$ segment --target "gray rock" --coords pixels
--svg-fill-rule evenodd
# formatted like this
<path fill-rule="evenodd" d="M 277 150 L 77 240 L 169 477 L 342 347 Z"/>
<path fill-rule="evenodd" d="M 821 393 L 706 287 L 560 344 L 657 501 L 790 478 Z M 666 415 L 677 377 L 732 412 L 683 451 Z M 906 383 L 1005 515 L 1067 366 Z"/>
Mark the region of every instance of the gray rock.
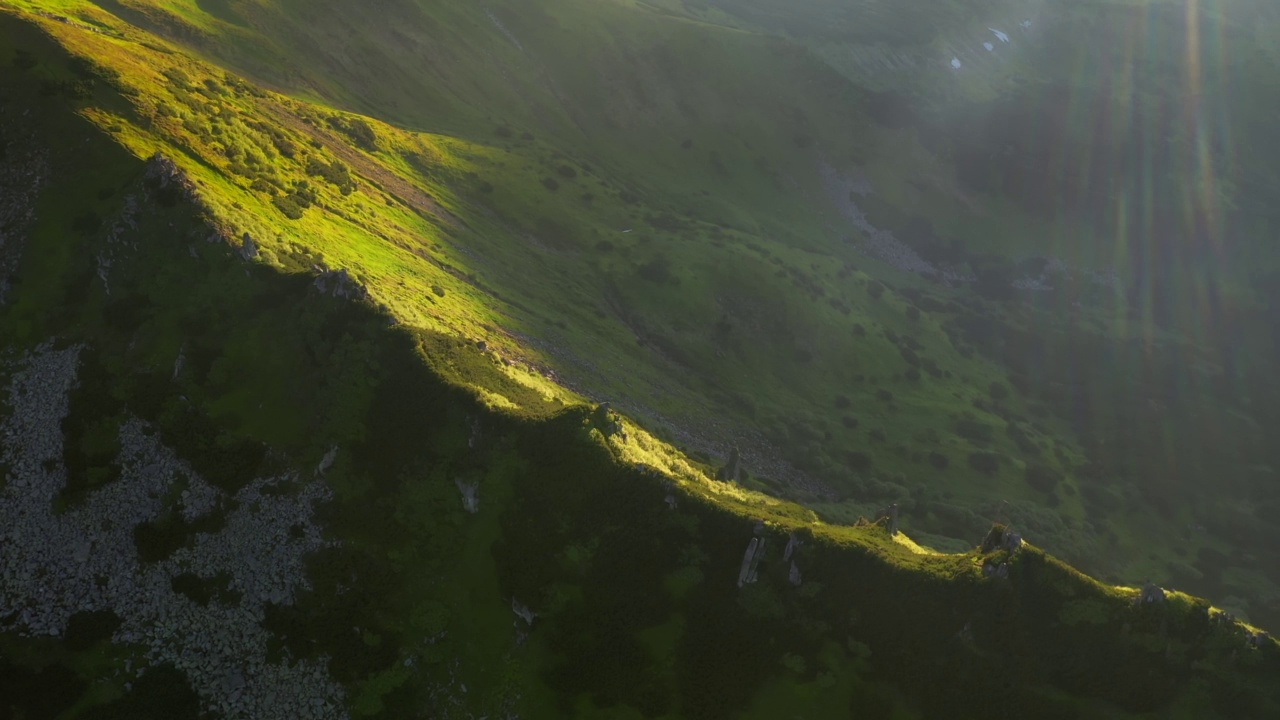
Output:
<path fill-rule="evenodd" d="M 741 562 L 738 580 L 738 586 L 740 587 L 749 582 L 751 582 L 750 577 L 753 561 L 757 547 L 761 541 L 760 538 L 753 537 L 749 542 Z"/>
<path fill-rule="evenodd" d="M 797 537 L 795 533 L 791 533 L 788 538 L 788 542 L 784 550 L 783 562 L 791 560 L 793 556 L 804 543 Z"/>
<path fill-rule="evenodd" d="M 512 600 L 512 609 L 514 613 L 528 625 L 532 626 L 534 620 L 537 616 L 532 610 L 518 601 L 514 597 Z"/>
<path fill-rule="evenodd" d="M 469 513 L 474 514 L 478 513 L 479 507 L 479 500 L 478 496 L 479 486 L 477 482 L 465 482 L 460 478 L 455 478 L 455 484 L 462 496 L 464 509 Z"/>
<path fill-rule="evenodd" d="M 741 463 L 741 456 L 739 448 L 735 447 L 731 449 L 729 457 L 725 465 L 717 472 L 716 479 L 727 482 L 739 482 L 746 479 L 746 472 Z"/>
<path fill-rule="evenodd" d="M 1021 549 L 1023 541 L 1020 535 L 1007 527 L 1002 535 L 1001 544 L 1001 549 L 1010 552 L 1015 552 Z"/>
<path fill-rule="evenodd" d="M 1165 590 L 1153 584 L 1148 582 L 1143 587 L 1137 600 L 1137 604 L 1142 605 L 1155 605 L 1162 604 L 1166 598 Z"/>
<path fill-rule="evenodd" d="M 245 232 L 242 237 L 241 246 L 239 253 L 243 260 L 250 261 L 258 257 L 259 253 L 257 245 L 248 232 Z"/>
<path fill-rule="evenodd" d="M 323 457 L 317 467 L 315 473 L 316 477 L 322 477 L 334 464 L 339 450 L 338 446 L 334 444 Z"/>

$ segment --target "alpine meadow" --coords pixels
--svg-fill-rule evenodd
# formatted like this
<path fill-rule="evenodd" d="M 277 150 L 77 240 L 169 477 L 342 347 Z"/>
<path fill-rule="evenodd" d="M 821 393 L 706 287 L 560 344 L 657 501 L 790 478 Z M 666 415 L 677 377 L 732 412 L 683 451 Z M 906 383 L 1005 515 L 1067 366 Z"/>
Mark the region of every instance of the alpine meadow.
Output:
<path fill-rule="evenodd" d="M 0 0 L 0 720 L 935 720 L 1273 720 L 1280 715 L 1280 430 L 1280 3 L 1256 0 Z"/>

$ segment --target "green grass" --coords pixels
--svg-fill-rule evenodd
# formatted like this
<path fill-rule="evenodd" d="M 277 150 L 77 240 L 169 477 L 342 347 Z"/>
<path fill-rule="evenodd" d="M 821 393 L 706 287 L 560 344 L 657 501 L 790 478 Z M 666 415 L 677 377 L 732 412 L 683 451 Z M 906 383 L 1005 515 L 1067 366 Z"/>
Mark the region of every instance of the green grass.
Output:
<path fill-rule="evenodd" d="M 875 222 L 900 231 L 924 209 L 939 233 L 962 240 L 970 253 L 1026 249 L 1028 235 L 1087 267 L 1103 261 L 1069 224 L 1043 233 L 1043 220 L 1003 197 L 965 191 L 947 157 L 926 145 L 925 130 L 881 127 L 872 120 L 879 100 L 807 53 L 770 35 L 623 3 L 558 2 L 490 7 L 520 48 L 478 7 L 467 4 L 401 5 L 384 17 L 313 2 L 304 22 L 297 3 L 236 4 L 212 13 L 190 3 L 40 1 L 13 7 L 56 11 L 109 31 L 90 35 L 82 25 L 40 21 L 65 46 L 116 72 L 128 103 L 104 87 L 81 110 L 139 157 L 163 150 L 191 176 L 225 238 L 254 237 L 263 264 L 295 271 L 319 264 L 348 269 L 404 324 L 487 345 L 486 353 L 512 362 L 472 378 L 451 359 L 449 373 L 495 406 L 534 412 L 582 398 L 609 399 L 652 431 L 707 459 L 741 443 L 767 466 L 750 468 L 763 487 L 807 502 L 846 523 L 885 501 L 915 501 L 912 528 L 954 541 L 982 531 L 997 501 L 1011 502 L 1045 545 L 1116 578 L 1170 577 L 1184 521 L 1138 508 L 1111 523 L 1115 541 L 1100 548 L 1085 520 L 1100 513 L 1079 476 L 1088 461 L 1105 464 L 1116 485 L 1153 486 L 1185 509 L 1204 505 L 1193 483 L 1162 484 L 1171 467 L 1193 468 L 1188 477 L 1217 471 L 1234 453 L 1199 454 L 1167 437 L 1196 437 L 1197 422 L 1146 431 L 1128 455 L 1101 452 L 1087 443 L 1147 424 L 1111 407 L 1142 404 L 1151 387 L 1126 392 L 1146 372 L 1138 358 L 1114 362 L 1106 343 L 1157 339 L 1167 353 L 1190 352 L 1190 340 L 1105 305 L 1083 309 L 1044 364 L 1022 351 L 1045 326 L 1060 327 L 1069 297 L 1055 297 L 1037 307 L 960 304 L 971 294 L 940 288 L 858 255 L 823 196 L 816 164 L 860 165 L 880 190 L 869 204 Z M 1074 382 L 1077 361 L 1091 365 L 1090 393 L 1107 411 L 1089 437 L 1072 426 L 1070 400 L 1050 392 L 1050 381 Z M 1047 464 L 1067 478 L 1060 492 L 1042 494 L 1023 481 L 1027 464 Z M 984 398 L 991 382 L 1005 382 L 1011 369 L 1031 387 L 996 406 Z M 1210 415 L 1223 427 L 1234 410 L 1202 390 L 1187 417 Z M 349 168 L 355 193 L 307 172 L 317 162 Z M 954 431 L 967 412 L 996 431 L 978 445 Z M 289 220 L 276 206 L 280 197 L 315 192 L 299 220 Z M 284 434 L 289 424 L 269 415 L 241 412 L 259 434 Z M 912 380 L 902 343 L 944 375 Z M 968 457 L 981 450 L 1003 458 L 993 477 L 970 469 Z M 279 388 L 279 374 L 214 411 L 229 418 L 243 399 Z M 350 46 L 349 61 L 336 66 L 327 54 L 333 36 Z M 352 133 L 352 111 L 364 112 L 374 143 Z M 817 482 L 798 488 L 778 456 Z M 873 278 L 892 286 L 878 300 L 866 291 Z M 926 458 L 936 451 L 949 461 L 942 472 Z M 66 74 L 61 68 L 36 67 L 33 75 Z M 53 300 L 32 295 L 31 313 Z M 1256 465 L 1255 448 L 1234 454 Z M 1078 360 L 1080 346 L 1103 350 Z"/>
<path fill-rule="evenodd" d="M 1164 629 L 1128 605 L 1134 592 L 1089 580 L 1037 548 L 1096 565 L 1128 582 L 1163 573 L 1190 548 L 1178 539 L 1185 515 L 1159 516 L 1128 495 L 1114 504 L 1091 501 L 1086 488 L 1111 484 L 1080 477 L 1086 450 L 1071 437 L 1070 415 L 1034 392 L 991 398 L 991 384 L 1028 371 L 1028 360 L 997 353 L 993 333 L 1015 349 L 1050 311 L 990 302 L 900 275 L 856 253 L 833 222 L 814 169 L 819 156 L 866 164 L 887 195 L 885 217 L 911 218 L 913 176 L 934 176 L 945 195 L 954 181 L 911 133 L 881 128 L 867 118 L 866 93 L 834 79 L 834 71 L 775 38 L 624 4 L 567 2 L 494 7 L 528 51 L 522 55 L 476 5 L 396 6 L 403 16 L 351 18 L 345 6 L 308 4 L 313 22 L 299 23 L 300 3 L 231 4 L 215 17 L 191 3 L 91 3 L 36 1 L 12 5 L 31 26 L 6 18 L 2 37 L 40 57 L 35 69 L 3 72 L 12 90 L 30 100 L 57 161 L 0 335 L 15 349 L 57 334 L 93 345 L 96 401 L 72 405 L 81 460 L 101 471 L 101 428 L 116 403 L 156 424 L 166 442 L 208 478 L 234 487 L 264 466 L 263 446 L 309 468 L 334 444 L 342 447 L 326 522 L 343 547 L 315 559 L 312 595 L 269 622 L 287 648 L 331 655 L 358 716 L 404 717 L 454 670 L 472 688 L 463 705 L 481 715 L 520 695 L 529 717 L 779 717 L 778 713 L 972 717 L 1012 707 L 1029 716 L 1067 716 L 1092 703 L 1134 717 L 1182 704 L 1237 718 L 1274 702 L 1272 649 L 1227 664 L 1243 641 L 1228 628 L 1199 628 L 1179 595 Z M 71 227 L 88 210 L 112 222 L 126 194 L 142 192 L 142 160 L 157 151 L 173 158 L 193 181 L 202 209 L 179 203 L 149 215 L 137 233 L 147 251 L 118 256 L 108 293 L 91 272 L 103 235 Z M 904 527 L 971 546 L 993 519 L 1011 519 L 1032 538 L 1006 586 L 982 579 L 978 553 L 930 554 L 854 521 L 893 500 L 905 507 Z M 833 492 L 805 492 L 755 466 L 747 488 L 710 481 L 707 469 L 752 430 Z M 770 520 L 771 554 L 760 583 L 739 593 L 732 583 L 754 517 Z M 387 51 L 390 23 L 427 36 L 453 29 L 427 74 L 409 70 L 421 57 Z M 370 291 L 372 308 L 323 297 L 310 286 L 318 264 L 346 269 Z M 64 50 L 102 65 L 89 98 L 39 97 L 41 81 L 74 79 Z M 626 415 L 627 440 L 586 429 L 585 398 L 611 399 Z M 791 529 L 813 536 L 801 555 L 807 585 L 794 592 L 777 557 Z M 1063 471 L 1055 508 L 1023 479 L 1028 461 Z M 511 596 L 543 613 L 523 650 L 513 650 Z M 466 516 L 452 483 L 459 475 L 481 480 L 482 514 Z M 352 61 L 333 70 L 318 39 L 342 27 Z M 681 510 L 666 511 L 663 487 L 633 464 L 653 465 L 678 483 Z M 352 604 L 332 592 L 347 568 L 358 571 L 369 600 Z M 354 193 L 307 171 L 312 160 L 349 167 Z M 1115 320 L 1094 310 L 1100 330 L 1053 345 L 1097 343 L 1102 356 Z M 971 469 L 968 456 L 981 449 L 1002 456 L 993 475 Z M 272 199 L 287 192 L 312 204 L 290 221 Z M 250 265 L 231 256 L 246 231 L 261 250 Z M 468 451 L 468 417 L 485 422 L 482 449 Z M 1116 540 L 1096 547 L 1099 505 Z M 66 25 L 26 14 L 35 8 L 80 18 Z M 910 381 L 908 357 L 939 371 Z M 994 200 L 979 199 L 1014 224 L 1027 221 Z M 1121 376 L 1092 380 L 1102 390 L 1124 386 Z M 90 135 L 85 148 L 51 141 Z M 462 38 L 490 43 L 484 58 Z M 180 350 L 187 370 L 169 380 Z M 334 631 L 357 624 L 363 637 Z M 1156 658 L 1172 642 L 1174 661 Z"/>

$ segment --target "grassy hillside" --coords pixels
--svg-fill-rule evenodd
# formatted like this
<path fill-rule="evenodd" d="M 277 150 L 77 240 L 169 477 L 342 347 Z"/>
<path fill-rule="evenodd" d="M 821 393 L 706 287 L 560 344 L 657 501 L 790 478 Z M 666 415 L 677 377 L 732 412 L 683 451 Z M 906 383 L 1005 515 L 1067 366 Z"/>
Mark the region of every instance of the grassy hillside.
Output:
<path fill-rule="evenodd" d="M 85 346 L 67 418 L 63 507 L 74 507 L 119 477 L 116 434 L 134 416 L 230 498 L 253 476 L 315 466 L 338 446 L 324 531 L 342 544 L 312 558 L 312 592 L 266 613 L 282 657 L 325 658 L 354 715 L 520 711 L 526 717 L 777 717 L 781 706 L 806 717 L 963 714 L 1121 717 L 1177 708 L 1187 716 L 1265 717 L 1272 644 L 1251 650 L 1239 625 L 1182 593 L 1157 609 L 1132 607 L 1136 591 L 1087 581 L 1038 547 L 1118 584 L 1154 581 L 1194 591 L 1265 627 L 1280 613 L 1269 434 L 1275 423 L 1261 340 L 1223 351 L 1258 324 L 1266 287 L 1215 269 L 1177 303 L 1117 262 L 1123 285 L 1105 284 L 1099 241 L 1068 244 L 1073 230 L 1015 191 L 1024 175 L 952 154 L 990 141 L 981 122 L 939 130 L 935 115 L 855 77 L 810 43 L 724 9 L 559 0 L 538 5 L 383 2 L 375 13 L 345 2 L 40 2 L 7 6 L 5 96 L 39 122 L 8 112 L 5 147 L 29 169 L 40 165 L 15 147 L 49 147 L 57 167 L 47 183 L 14 182 L 39 196 L 29 229 L 17 194 L 0 273 L 15 271 L 0 325 L 9 351 L 27 351 L 52 336 Z M 91 680 L 128 659 L 128 647 L 99 646 L 93 658 L 23 641 L 9 651 L 24 667 L 62 667 Z M 1032 541 L 1005 579 L 983 577 L 983 562 L 1004 557 L 970 550 L 994 520 L 1011 523 Z M 761 582 L 739 590 L 731 581 L 757 516 L 770 520 Z M 1045 293 L 1014 287 L 1045 269 L 1025 256 L 1051 252 L 1072 268 Z M 855 521 L 897 501 L 906 533 L 944 556 Z M 804 528 L 803 586 L 790 588 L 781 549 L 792 529 Z M 516 651 L 507 625 L 513 596 L 539 614 Z M 200 532 L 163 517 L 153 521 L 169 554 Z M 625 438 L 581 408 L 603 399 L 624 413 Z M 736 446 L 748 472 L 736 485 L 709 480 Z M 463 512 L 460 486 L 481 487 L 480 514 Z M 904 272 L 903 246 L 942 272 Z M 126 197 L 148 201 L 140 227 L 128 228 Z M 680 487 L 673 492 L 632 463 L 657 467 Z M 341 599 L 349 582 L 366 589 L 359 601 Z M 123 691 L 107 682 L 84 705 Z M 988 102 L 981 91 L 951 102 Z"/>
<path fill-rule="evenodd" d="M 271 473 L 294 478 L 276 491 L 291 499 L 319 464 L 333 496 L 316 511 L 327 544 L 306 562 L 308 585 L 293 602 L 267 602 L 262 621 L 270 635 L 265 664 L 315 662 L 344 692 L 342 706 L 316 716 L 449 718 L 498 713 L 528 717 L 1065 717 L 1263 717 L 1274 710 L 1280 647 L 1271 639 L 1252 649 L 1240 626 L 1202 600 L 1175 593 L 1157 607 L 1136 606 L 1137 589 L 1101 586 L 1029 544 L 1014 553 L 990 548 L 949 555 L 930 553 L 880 523 L 851 527 L 822 524 L 805 508 L 711 479 L 632 424 L 559 404 L 511 378 L 500 360 L 439 331 L 389 326 L 374 302 L 331 297 L 304 268 L 311 257 L 278 245 L 274 268 L 218 236 L 218 218 L 184 196 L 183 184 L 71 111 L 87 100 L 41 93 L 41 75 L 9 72 L 5 76 L 5 163 L 11 169 L 40 161 L 42 179 L 3 322 L 6 385 L 57 352 L 77 353 L 61 451 L 48 470 L 67 477 L 53 512 L 69 518 L 130 477 L 129 463 L 111 438 L 136 419 L 218 491 L 242 498 L 249 479 Z M 174 664 L 132 677 L 148 653 L 148 643 L 104 643 L 100 615 L 88 616 L 61 640 L 4 634 L 4 710 L 19 717 L 192 717 L 227 698 L 187 656 L 197 641 L 179 634 Z M 133 534 L 141 573 L 184 556 L 238 513 L 234 503 L 193 522 L 176 512 L 162 513 Z M 5 21 L 4 32 L 51 74 L 65 72 L 67 57 L 27 26 Z M 759 580 L 740 589 L 732 582 L 746 544 L 755 536 L 767 539 Z M 796 588 L 781 557 L 791 534 L 804 542 L 793 557 L 804 578 Z M 251 671 L 240 704 L 277 691 Z M 465 513 L 456 483 L 479 487 L 479 513 Z M 33 479 L 9 473 L 6 503 Z M 216 590 L 209 609 L 248 601 Z M 537 613 L 531 624 L 512 613 L 513 600 Z M 987 577 L 982 567 L 1006 562 L 1008 578 Z M 111 104 L 111 91 L 95 86 L 95 106 Z M 174 597 L 200 594 L 174 581 Z M 340 449 L 327 468 L 322 459 L 329 447 Z M 25 402 L 10 389 L 5 403 Z"/>
<path fill-rule="evenodd" d="M 767 488 L 809 501 L 833 518 L 851 520 L 890 500 L 912 501 L 908 522 L 944 538 L 968 537 L 994 518 L 1014 520 L 1078 563 L 1120 579 L 1178 579 L 1206 553 L 1228 554 L 1238 538 L 1182 538 L 1187 526 L 1240 525 L 1237 498 L 1205 498 L 1196 477 L 1224 472 L 1247 479 L 1271 463 L 1262 442 L 1266 434 L 1235 419 L 1256 411 L 1221 403 L 1222 357 L 1202 342 L 1205 331 L 1236 326 L 1211 316 L 1189 328 L 1165 328 L 1153 299 L 1172 292 L 1102 286 L 1078 271 L 1052 294 L 1010 295 L 1006 283 L 1024 269 L 982 252 L 1011 246 L 1024 258 L 1029 228 L 1068 263 L 1097 262 L 1096 253 L 999 194 L 986 198 L 964 188 L 942 154 L 921 144 L 929 134 L 894 121 L 894 97 L 850 85 L 802 48 L 773 37 L 609 3 L 553 3 L 534 9 L 389 5 L 386 14 L 355 13 L 348 5 L 233 4 L 212 15 L 188 5 L 129 3 L 109 6 L 61 5 L 122 35 L 120 40 L 57 28 L 97 62 L 119 63 L 119 81 L 137 90 L 139 122 L 103 117 L 140 156 L 163 146 L 210 189 L 203 194 L 235 237 L 246 231 L 267 251 L 276 238 L 320 252 L 333 267 L 348 267 L 405 322 L 481 339 L 507 357 L 524 357 L 580 393 L 605 398 L 711 463 L 738 445 Z M 878 227 L 894 230 L 938 266 L 979 271 L 985 296 L 939 288 L 858 253 L 865 232 L 849 227 L 841 184 L 829 169 L 868 179 L 876 192 L 858 201 Z M 224 71 L 161 51 L 130 25 L 151 29 L 322 106 L 226 85 L 224 94 L 203 84 Z M 1153 402 L 1169 407 L 1172 380 L 1191 426 L 1170 428 L 1132 417 Z M 449 135 L 409 132 L 366 119 L 363 133 L 324 105 L 362 109 L 414 128 L 438 128 Z M 1274 612 L 1274 578 L 1262 593 L 1206 585 L 1202 591 L 1252 598 L 1253 612 Z M 281 223 L 281 211 L 314 190 L 328 211 Z M 1159 344 L 1180 369 L 1151 369 L 1132 343 Z M 1162 314 L 1186 319 L 1204 318 L 1202 294 L 1182 292 L 1183 304 Z M 1198 437 L 1204 425 L 1222 429 L 1213 451 L 1167 438 Z M 1114 452 L 1098 448 L 1114 429 L 1133 437 Z M 1238 313 L 1233 287 L 1203 278 Z M 1064 387 L 1086 391 L 1085 413 Z M 1232 559 L 1243 572 L 1269 563 Z M 1171 466 L 1188 480 L 1166 482 Z"/>

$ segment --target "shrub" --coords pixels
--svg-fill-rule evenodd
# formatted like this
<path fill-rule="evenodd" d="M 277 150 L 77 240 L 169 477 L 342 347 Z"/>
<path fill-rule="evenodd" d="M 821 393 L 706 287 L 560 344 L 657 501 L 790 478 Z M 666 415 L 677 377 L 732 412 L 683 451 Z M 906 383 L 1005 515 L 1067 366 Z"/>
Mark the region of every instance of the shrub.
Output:
<path fill-rule="evenodd" d="M 288 218 L 292 220 L 300 220 L 303 216 L 303 210 L 294 199 L 292 195 L 287 196 L 277 196 L 272 199 L 273 205 Z"/>
<path fill-rule="evenodd" d="M 941 470 L 946 470 L 949 466 L 949 459 L 940 452 L 934 451 L 929 453 L 928 459 L 930 464 L 935 468 Z"/>
<path fill-rule="evenodd" d="M 920 320 L 921 313 L 918 307 L 913 306 L 909 306 L 906 310 L 906 315 L 909 320 L 916 321 Z"/>
<path fill-rule="evenodd" d="M 912 382 L 919 382 L 921 379 L 921 374 L 919 370 L 913 367 L 907 370 L 905 374 L 906 379 Z"/>
<path fill-rule="evenodd" d="M 478 186 L 479 191 L 484 194 L 490 194 L 494 191 L 495 187 L 491 182 L 485 181 L 481 181 Z"/>
<path fill-rule="evenodd" d="M 882 401 L 887 402 L 892 402 L 894 399 L 894 394 L 890 391 L 886 389 L 879 389 L 876 393 L 877 398 Z"/>
<path fill-rule="evenodd" d="M 547 177 L 542 180 L 542 185 L 547 189 L 551 191 L 555 191 L 559 189 L 559 183 L 555 179 L 550 177 Z"/>
<path fill-rule="evenodd" d="M 509 138 L 513 136 L 513 132 L 511 128 L 506 126 L 500 126 L 495 129 L 495 134 L 499 137 L 505 138 Z"/>
<path fill-rule="evenodd" d="M 361 118 L 353 118 L 347 119 L 340 116 L 334 116 L 329 119 L 330 125 L 347 136 L 359 147 L 368 151 L 373 151 L 377 149 L 377 137 L 371 126 Z"/>
<path fill-rule="evenodd" d="M 595 246 L 597 251 L 604 253 L 609 253 L 614 250 L 614 246 L 612 242 L 605 240 L 601 240 Z"/>
<path fill-rule="evenodd" d="M 997 474 L 1000 468 L 999 456 L 995 453 L 980 451 L 975 451 L 969 455 L 968 461 L 971 468 L 979 472 L 989 476 Z"/>
<path fill-rule="evenodd" d="M 297 153 L 297 147 L 295 143 L 283 134 L 279 133 L 272 133 L 272 143 L 281 156 L 291 159 L 295 157 Z"/>
<path fill-rule="evenodd" d="M 120 617 L 110 610 L 104 610 L 92 612 L 83 611 L 73 614 L 70 618 L 65 632 L 64 639 L 67 649 L 77 652 L 88 650 L 111 637 L 119 627 L 122 621 Z"/>
<path fill-rule="evenodd" d="M 853 451 L 846 454 L 846 463 L 848 467 L 856 472 L 867 472 L 873 467 L 873 459 L 868 455 L 863 452 Z"/>
<path fill-rule="evenodd" d="M 856 429 L 859 425 L 859 420 L 855 417 L 846 415 L 842 417 L 841 422 L 844 427 L 850 429 Z"/>
<path fill-rule="evenodd" d="M 994 400 L 999 401 L 1005 399 L 1009 396 L 1009 391 L 1006 386 L 999 382 L 993 381 L 989 387 L 989 396 Z"/>
<path fill-rule="evenodd" d="M 834 401 L 835 408 L 844 409 L 851 406 L 851 399 L 844 395 L 837 395 Z"/>
<path fill-rule="evenodd" d="M 994 438 L 994 429 L 990 426 L 982 423 L 970 416 L 965 416 L 958 419 L 955 424 L 955 433 L 965 439 L 977 444 L 989 443 Z"/>
<path fill-rule="evenodd" d="M 308 162 L 306 169 L 307 175 L 322 177 L 330 183 L 338 187 L 344 195 L 348 195 L 355 190 L 355 184 L 346 165 L 337 159 L 332 163 L 327 163 L 316 157 L 311 157 Z"/>
<path fill-rule="evenodd" d="M 852 328 L 853 334 L 859 337 L 865 337 L 867 333 L 866 329 L 863 325 L 859 323 L 855 323 Z"/>
<path fill-rule="evenodd" d="M 557 169 L 557 173 L 563 178 L 572 180 L 577 177 L 577 173 L 575 169 L 568 165 L 560 165 Z"/>
<path fill-rule="evenodd" d="M 868 294 L 874 299 L 880 299 L 883 295 L 886 288 L 880 281 L 873 280 L 868 283 L 867 290 Z"/>
<path fill-rule="evenodd" d="M 670 265 L 670 260 L 664 255 L 658 254 L 649 261 L 638 268 L 637 273 L 641 278 L 653 283 L 662 284 L 669 282 L 671 278 Z"/>
<path fill-rule="evenodd" d="M 1032 488 L 1044 493 L 1052 493 L 1063 479 L 1063 474 L 1058 470 L 1049 466 L 1038 464 L 1028 464 L 1025 473 L 1025 479 Z"/>
<path fill-rule="evenodd" d="M 439 297 L 445 297 L 446 292 L 443 287 L 437 284 L 433 284 L 431 287 L 433 293 Z"/>
<path fill-rule="evenodd" d="M 191 85 L 191 81 L 190 77 L 182 68 L 173 67 L 165 69 L 162 73 L 170 82 L 174 86 L 184 89 L 189 89 Z"/>
<path fill-rule="evenodd" d="M 171 520 L 149 521 L 136 526 L 133 532 L 135 545 L 139 560 L 144 563 L 160 562 L 185 544 L 185 529 L 180 522 Z"/>

